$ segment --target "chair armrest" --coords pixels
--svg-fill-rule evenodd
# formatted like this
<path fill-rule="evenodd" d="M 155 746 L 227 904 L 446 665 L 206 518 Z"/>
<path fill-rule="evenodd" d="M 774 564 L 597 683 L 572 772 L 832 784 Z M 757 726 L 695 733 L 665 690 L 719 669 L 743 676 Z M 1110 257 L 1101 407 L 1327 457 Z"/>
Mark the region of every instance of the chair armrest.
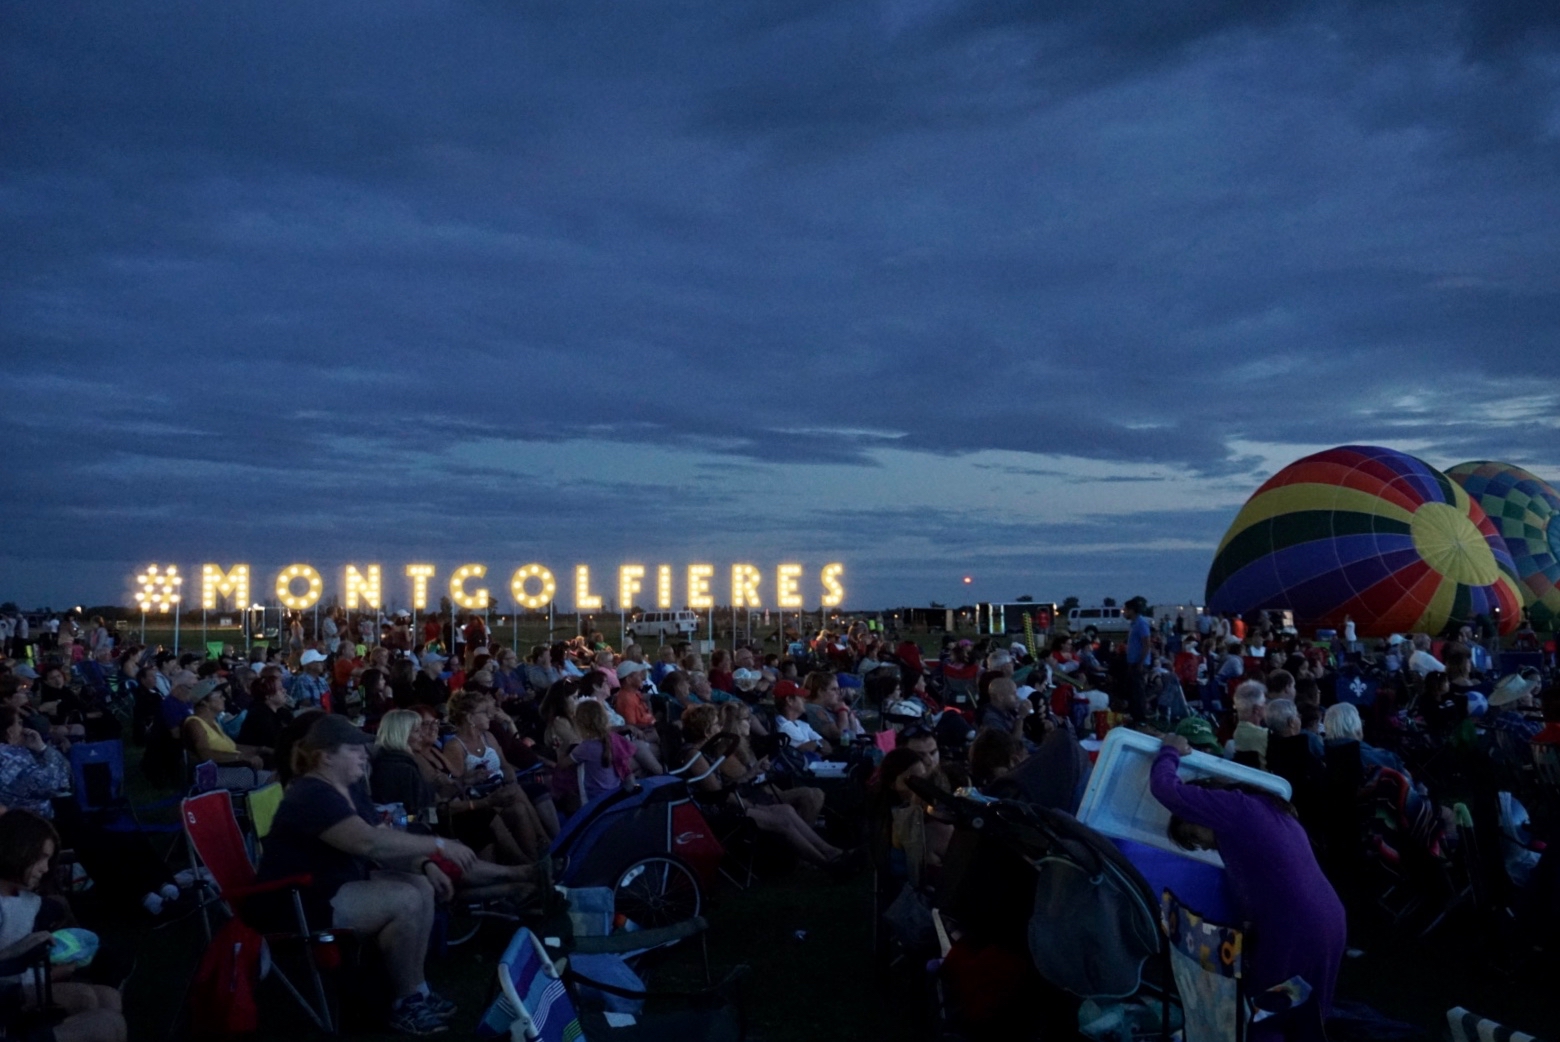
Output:
<path fill-rule="evenodd" d="M 604 935 L 576 937 L 568 949 L 569 953 L 588 954 L 621 954 L 627 952 L 643 951 L 672 944 L 700 934 L 708 929 L 708 922 L 701 915 L 663 927 Z"/>
<path fill-rule="evenodd" d="M 300 874 L 267 881 L 259 882 L 243 887 L 237 887 L 222 891 L 223 897 L 235 900 L 240 900 L 257 895 L 310 886 L 313 882 L 312 875 Z"/>
<path fill-rule="evenodd" d="M 48 954 L 53 942 L 52 937 L 44 937 L 38 939 L 30 948 L 0 960 L 0 977 L 18 976 L 32 969 L 47 965 Z"/>

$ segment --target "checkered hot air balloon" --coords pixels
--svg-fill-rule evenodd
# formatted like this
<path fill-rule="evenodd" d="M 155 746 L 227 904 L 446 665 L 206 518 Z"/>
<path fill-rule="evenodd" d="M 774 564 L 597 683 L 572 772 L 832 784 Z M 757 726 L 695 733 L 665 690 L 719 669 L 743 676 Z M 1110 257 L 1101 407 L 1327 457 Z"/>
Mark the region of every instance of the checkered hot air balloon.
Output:
<path fill-rule="evenodd" d="M 1516 568 L 1496 527 L 1462 487 L 1421 460 L 1393 450 L 1367 446 L 1342 446 L 1300 459 L 1275 474 L 1248 500 L 1221 542 L 1208 576 L 1206 598 L 1210 611 L 1236 614 L 1262 609 L 1290 609 L 1301 627 L 1338 627 L 1351 615 L 1361 636 L 1382 636 L 1397 632 L 1439 632 L 1485 614 L 1496 620 L 1502 633 L 1517 628 L 1522 600 Z"/>
<path fill-rule="evenodd" d="M 1493 523 L 1513 561 L 1526 607 L 1535 625 L 1544 629 L 1553 628 L 1560 619 L 1560 537 L 1560 495 L 1551 485 L 1520 467 L 1502 462 L 1474 461 L 1455 466 L 1446 472 L 1479 504 Z"/>

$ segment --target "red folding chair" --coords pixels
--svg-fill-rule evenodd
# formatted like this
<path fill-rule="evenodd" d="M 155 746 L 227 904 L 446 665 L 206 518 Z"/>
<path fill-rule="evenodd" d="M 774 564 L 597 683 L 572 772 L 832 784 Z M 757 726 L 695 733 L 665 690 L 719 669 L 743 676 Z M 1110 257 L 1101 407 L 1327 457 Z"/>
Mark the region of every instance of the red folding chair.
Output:
<path fill-rule="evenodd" d="M 268 948 L 272 942 L 300 942 L 318 1006 L 311 1004 L 271 958 L 262 958 L 263 975 L 273 974 L 321 1030 L 333 1034 L 337 1031 L 319 969 L 318 948 L 336 941 L 332 933 L 310 931 L 299 890 L 313 881 L 307 874 L 259 883 L 227 791 L 218 790 L 182 800 L 181 812 L 185 833 L 194 857 L 209 871 L 216 892 L 214 902 L 223 905 L 228 914 L 238 916 L 263 935 Z M 244 917 L 244 904 L 250 897 L 289 890 L 297 928 L 290 931 L 274 931 Z"/>

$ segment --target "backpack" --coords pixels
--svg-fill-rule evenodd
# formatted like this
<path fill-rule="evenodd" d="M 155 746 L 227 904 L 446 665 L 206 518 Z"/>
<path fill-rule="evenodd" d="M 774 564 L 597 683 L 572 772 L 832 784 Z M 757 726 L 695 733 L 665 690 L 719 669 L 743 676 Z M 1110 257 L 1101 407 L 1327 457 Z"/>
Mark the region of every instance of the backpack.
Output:
<path fill-rule="evenodd" d="M 235 916 L 218 931 L 206 949 L 189 994 L 191 1037 L 198 1039 L 223 1039 L 256 1033 L 260 1025 L 255 992 L 260 978 L 263 940 L 261 935 Z"/>

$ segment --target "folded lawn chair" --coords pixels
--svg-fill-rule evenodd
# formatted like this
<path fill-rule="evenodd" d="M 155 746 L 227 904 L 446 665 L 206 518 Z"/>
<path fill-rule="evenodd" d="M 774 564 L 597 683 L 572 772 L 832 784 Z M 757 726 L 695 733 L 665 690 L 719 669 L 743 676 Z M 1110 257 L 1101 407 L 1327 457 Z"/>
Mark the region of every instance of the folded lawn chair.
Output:
<path fill-rule="evenodd" d="M 699 1039 L 704 1042 L 742 1039 L 745 1033 L 737 1009 L 721 995 L 735 974 L 716 988 L 702 993 L 651 993 L 584 976 L 569 966 L 567 958 L 556 964 L 531 930 L 520 929 L 500 959 L 497 977 L 503 1000 L 490 1009 L 477 1034 L 482 1037 L 500 1037 L 505 1033 L 514 1042 L 581 1040 L 589 1042 Z M 577 1001 L 581 987 L 634 1003 L 659 997 L 679 999 L 692 1008 L 657 1014 L 614 1012 L 585 1006 Z"/>

